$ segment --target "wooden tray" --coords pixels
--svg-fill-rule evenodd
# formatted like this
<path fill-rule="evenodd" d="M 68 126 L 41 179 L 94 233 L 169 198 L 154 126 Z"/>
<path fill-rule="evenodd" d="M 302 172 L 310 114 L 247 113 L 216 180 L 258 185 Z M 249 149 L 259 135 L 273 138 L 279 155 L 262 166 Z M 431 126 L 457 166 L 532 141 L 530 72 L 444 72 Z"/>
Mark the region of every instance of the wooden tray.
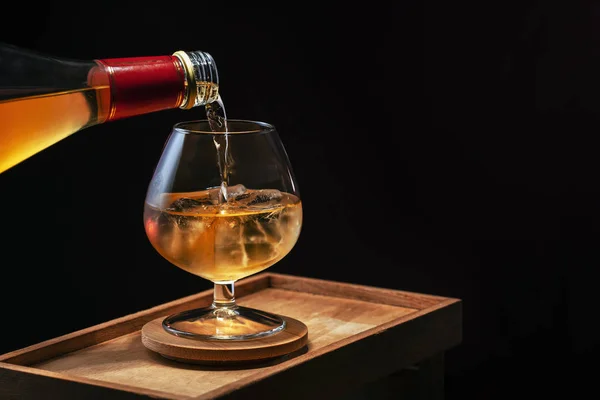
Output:
<path fill-rule="evenodd" d="M 174 399 L 269 398 L 288 399 L 331 398 L 435 356 L 459 344 L 462 338 L 461 301 L 457 299 L 272 273 L 262 273 L 236 283 L 236 297 L 240 304 L 298 319 L 308 325 L 308 344 L 305 351 L 262 364 L 236 368 L 187 365 L 166 359 L 144 347 L 139 330 L 149 321 L 179 311 L 208 305 L 212 300 L 212 290 L 206 291 L 15 351 L 0 356 L 0 398 L 22 399 L 31 398 L 123 399 L 146 398 Z"/>

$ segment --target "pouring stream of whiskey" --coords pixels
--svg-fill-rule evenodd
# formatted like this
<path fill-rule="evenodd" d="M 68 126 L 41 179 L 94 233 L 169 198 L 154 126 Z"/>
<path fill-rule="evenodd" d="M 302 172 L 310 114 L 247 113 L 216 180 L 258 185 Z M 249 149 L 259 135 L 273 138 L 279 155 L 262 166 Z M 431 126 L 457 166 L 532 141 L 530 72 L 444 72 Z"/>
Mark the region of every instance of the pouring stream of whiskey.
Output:
<path fill-rule="evenodd" d="M 226 113 L 224 105 L 220 94 L 215 102 L 205 104 L 206 115 L 209 125 L 212 132 L 225 132 L 221 135 L 214 135 L 213 139 L 217 152 L 217 161 L 221 178 L 221 198 L 224 202 L 228 202 L 228 193 L 227 188 L 229 184 L 229 174 L 234 163 L 229 146 L 229 138 Z"/>

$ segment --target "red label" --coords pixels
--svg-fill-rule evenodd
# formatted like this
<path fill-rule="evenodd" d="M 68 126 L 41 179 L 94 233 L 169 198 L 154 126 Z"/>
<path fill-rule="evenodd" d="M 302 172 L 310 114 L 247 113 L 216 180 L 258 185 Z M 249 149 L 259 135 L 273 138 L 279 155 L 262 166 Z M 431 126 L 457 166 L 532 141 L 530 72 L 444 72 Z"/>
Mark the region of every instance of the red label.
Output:
<path fill-rule="evenodd" d="M 105 66 L 109 76 L 111 99 L 111 108 L 108 121 L 144 114 L 161 110 L 176 108 L 182 103 L 185 90 L 185 74 L 177 57 L 173 56 L 160 56 L 156 57 L 141 57 L 119 58 L 96 60 L 101 64 Z"/>

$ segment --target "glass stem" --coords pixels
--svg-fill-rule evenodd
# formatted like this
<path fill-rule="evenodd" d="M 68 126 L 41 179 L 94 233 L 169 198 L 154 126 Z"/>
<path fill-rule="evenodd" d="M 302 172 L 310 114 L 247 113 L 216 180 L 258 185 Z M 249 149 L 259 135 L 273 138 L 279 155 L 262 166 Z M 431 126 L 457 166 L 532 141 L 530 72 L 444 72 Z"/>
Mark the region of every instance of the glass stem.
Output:
<path fill-rule="evenodd" d="M 214 293 L 212 307 L 215 308 L 221 308 L 225 307 L 228 308 L 232 308 L 236 307 L 234 291 L 234 282 L 233 281 L 229 282 L 216 283 L 216 281 L 214 285 Z"/>

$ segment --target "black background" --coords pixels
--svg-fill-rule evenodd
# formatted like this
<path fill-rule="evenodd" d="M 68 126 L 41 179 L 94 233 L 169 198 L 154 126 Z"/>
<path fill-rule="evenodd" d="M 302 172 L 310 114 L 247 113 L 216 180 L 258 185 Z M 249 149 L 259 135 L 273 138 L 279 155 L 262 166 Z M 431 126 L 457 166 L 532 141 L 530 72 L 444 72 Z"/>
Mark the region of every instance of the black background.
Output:
<path fill-rule="evenodd" d="M 306 215 L 299 243 L 272 271 L 461 298 L 464 303 L 464 343 L 446 354 L 448 396 L 482 398 L 584 391 L 592 385 L 597 369 L 593 360 L 598 339 L 597 280 L 593 279 L 599 258 L 598 115 L 600 108 L 600 8 L 593 4 L 570 2 L 479 2 L 403 1 L 395 5 L 345 2 L 335 5 L 294 3 L 269 6 L 255 3 L 240 5 L 195 1 L 156 6 L 81 2 L 67 9 L 56 9 L 54 4 L 18 5 L 12 19 L 4 13 L 0 40 L 62 57 L 84 59 L 170 54 L 177 50 L 207 50 L 215 58 L 220 74 L 221 92 L 229 117 L 267 121 L 277 126 L 297 176 Z M 209 288 L 211 284 L 170 265 L 149 245 L 142 226 L 142 208 L 146 188 L 171 126 L 181 120 L 202 118 L 202 109 L 165 111 L 87 128 L 0 175 L 2 336 L 0 354 Z"/>

